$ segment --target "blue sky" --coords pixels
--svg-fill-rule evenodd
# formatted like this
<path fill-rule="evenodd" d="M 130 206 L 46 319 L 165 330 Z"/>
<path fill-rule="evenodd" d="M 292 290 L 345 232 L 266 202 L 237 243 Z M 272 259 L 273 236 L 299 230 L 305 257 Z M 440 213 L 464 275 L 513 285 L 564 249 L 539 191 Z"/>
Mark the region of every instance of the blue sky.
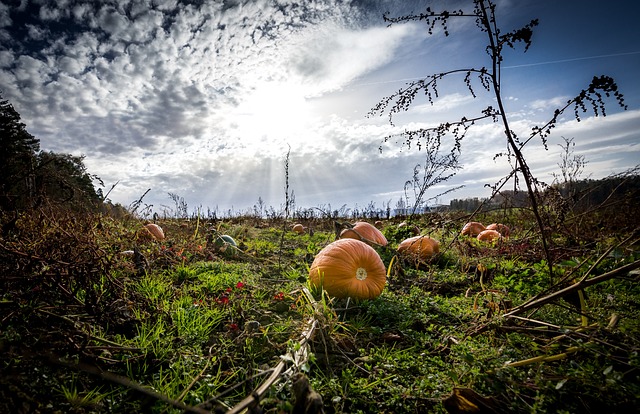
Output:
<path fill-rule="evenodd" d="M 365 116 L 380 99 L 398 90 L 411 80 L 452 69 L 489 65 L 484 49 L 487 40 L 470 19 L 450 20 L 448 38 L 439 29 L 431 37 L 420 22 L 387 26 L 381 15 L 388 10 L 392 16 L 424 11 L 429 4 L 437 12 L 445 2 L 373 0 L 348 1 L 318 0 L 304 2 L 264 0 L 203 2 L 199 1 L 154 0 L 102 1 L 0 1 L 0 90 L 21 115 L 29 132 L 41 140 L 41 149 L 83 155 L 89 171 L 104 179 L 105 191 L 118 182 L 108 198 L 127 206 L 150 189 L 143 201 L 159 212 L 173 208 L 168 192 L 183 197 L 190 208 L 244 211 L 261 199 L 278 210 L 284 202 L 285 156 L 289 152 L 289 183 L 298 207 L 355 207 L 396 205 L 415 165 L 424 162 L 425 153 L 391 144 L 377 151 L 385 135 L 474 116 L 493 102 L 490 95 L 480 93 L 473 100 L 460 77 L 441 82 L 434 106 L 420 98 L 390 126 L 386 116 Z M 640 27 L 635 20 L 640 8 L 635 1 L 532 1 L 498 0 L 498 23 L 505 33 L 538 18 L 531 48 L 506 51 L 501 84 L 512 129 L 525 138 L 533 126 L 545 123 L 554 110 L 586 88 L 594 75 L 609 75 L 616 80 L 629 108 L 623 112 L 612 99 L 607 101 L 607 117 L 594 117 L 589 111 L 577 123 L 569 110 L 549 138 L 548 151 L 537 139 L 525 146 L 525 153 L 536 176 L 549 183 L 557 172 L 562 137 L 574 139 L 574 152 L 589 161 L 583 177 L 599 178 L 634 167 L 640 159 Z M 453 179 L 427 192 L 429 198 L 458 185 L 465 187 L 440 199 L 489 196 L 484 184 L 493 184 L 510 171 L 505 158 L 492 159 L 507 146 L 499 124 L 484 123 L 473 127 L 463 141 L 461 169 Z M 471 1 L 447 2 L 446 8 L 472 10 Z"/>

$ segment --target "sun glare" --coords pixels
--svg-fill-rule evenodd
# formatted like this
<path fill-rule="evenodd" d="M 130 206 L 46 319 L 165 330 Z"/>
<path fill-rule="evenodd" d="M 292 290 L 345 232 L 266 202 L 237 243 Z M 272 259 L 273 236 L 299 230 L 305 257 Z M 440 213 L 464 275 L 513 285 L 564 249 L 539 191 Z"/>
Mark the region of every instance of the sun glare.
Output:
<path fill-rule="evenodd" d="M 236 130 L 248 149 L 256 149 L 260 152 L 273 150 L 282 151 L 282 147 L 287 144 L 293 147 L 305 140 L 305 132 L 313 122 L 314 117 L 310 110 L 302 91 L 292 84 L 280 83 L 265 83 L 255 88 L 240 104 L 233 112 L 230 121 L 236 125 Z"/>

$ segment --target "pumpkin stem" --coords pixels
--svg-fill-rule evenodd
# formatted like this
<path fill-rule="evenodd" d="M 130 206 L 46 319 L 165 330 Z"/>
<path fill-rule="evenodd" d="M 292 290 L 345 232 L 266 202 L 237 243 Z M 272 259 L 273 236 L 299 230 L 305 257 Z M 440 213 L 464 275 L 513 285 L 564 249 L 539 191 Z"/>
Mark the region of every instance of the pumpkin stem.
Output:
<path fill-rule="evenodd" d="M 367 277 L 367 270 L 361 267 L 357 269 L 356 274 L 356 279 L 361 281 L 366 279 Z"/>

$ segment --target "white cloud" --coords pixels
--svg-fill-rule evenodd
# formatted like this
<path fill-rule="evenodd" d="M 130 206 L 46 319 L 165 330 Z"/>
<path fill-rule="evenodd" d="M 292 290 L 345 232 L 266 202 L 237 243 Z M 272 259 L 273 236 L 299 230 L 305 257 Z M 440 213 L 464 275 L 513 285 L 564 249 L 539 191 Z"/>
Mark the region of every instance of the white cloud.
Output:
<path fill-rule="evenodd" d="M 557 96 L 552 98 L 546 99 L 538 99 L 531 102 L 527 106 L 536 111 L 544 111 L 551 112 L 557 108 L 562 108 L 568 103 L 566 102 L 572 98 L 568 96 Z"/>
<path fill-rule="evenodd" d="M 318 27 L 302 39 L 291 54 L 290 60 L 293 66 L 293 74 L 301 77 L 301 82 L 308 90 L 310 96 L 320 95 L 329 91 L 339 89 L 356 78 L 385 65 L 392 59 L 398 46 L 407 36 L 411 35 L 413 26 L 409 25 L 394 26 L 390 29 L 377 27 L 353 31 L 336 25 L 329 24 Z"/>
<path fill-rule="evenodd" d="M 14 63 L 15 59 L 13 52 L 5 50 L 1 51 L 0 52 L 0 67 L 3 68 L 7 68 L 11 66 Z"/>
<path fill-rule="evenodd" d="M 12 22 L 12 20 L 10 16 L 10 11 L 9 6 L 4 4 L 5 3 L 0 3 L 0 28 L 4 27 L 11 26 Z"/>
<path fill-rule="evenodd" d="M 88 4 L 75 4 L 71 10 L 71 13 L 78 23 L 84 21 L 82 20 L 89 17 L 91 10 L 91 6 Z"/>
<path fill-rule="evenodd" d="M 107 186 L 120 181 L 111 197 L 127 205 L 152 187 L 147 200 L 157 205 L 167 202 L 168 191 L 188 197 L 189 205 L 224 205 L 231 202 L 241 209 L 262 197 L 275 206 L 283 201 L 284 155 L 291 147 L 291 183 L 300 204 L 315 205 L 320 200 L 336 205 L 382 200 L 401 189 L 416 163 L 424 161 L 424 154 L 389 144 L 381 155 L 377 150 L 385 136 L 398 131 L 455 120 L 470 109 L 485 108 L 470 97 L 465 89 L 446 89 L 433 106 L 417 103 L 399 119 L 398 127 L 389 126 L 385 117 L 366 119 L 363 114 L 396 85 L 385 82 L 391 72 L 396 80 L 424 74 L 422 62 L 452 63 L 430 55 L 437 47 L 424 45 L 424 28 L 410 23 L 383 27 L 381 13 L 387 8 L 421 8 L 419 2 L 381 2 L 365 10 L 337 0 L 315 0 L 306 2 L 244 1 L 185 5 L 174 0 L 150 0 L 130 2 L 58 2 L 40 9 L 45 20 L 31 21 L 27 31 L 32 35 L 0 53 L 0 81 L 5 95 L 21 114 L 31 133 L 40 138 L 42 149 L 86 155 L 85 163 L 91 172 L 103 178 Z M 476 189 L 508 172 L 509 166 L 504 159 L 492 160 L 493 155 L 506 149 L 504 134 L 497 123 L 477 124 L 463 142 L 463 170 L 450 185 L 464 183 Z M 579 150 L 595 159 L 591 165 L 606 169 L 612 165 L 596 158 L 598 148 L 628 148 L 627 154 L 637 155 L 637 146 L 631 144 L 638 129 L 636 112 L 608 117 L 606 127 L 586 117 L 582 123 L 561 122 L 550 139 L 552 149 L 560 134 L 580 136 Z M 511 125 L 521 137 L 526 137 L 538 112 L 561 106 L 568 98 L 560 97 L 530 102 Z M 556 162 L 553 150 L 545 152 L 539 142 L 532 142 L 525 148 L 536 170 L 546 174 Z M 51 19 L 81 26 L 64 34 L 57 33 Z M 386 65 L 399 59 L 405 65 L 388 72 Z M 46 46 L 29 56 L 29 47 L 47 42 Z M 0 26 L 9 18 L 0 5 Z M 369 2 L 352 2 L 359 6 Z"/>
<path fill-rule="evenodd" d="M 157 7 L 158 10 L 163 10 L 170 11 L 175 9 L 177 5 L 177 0 L 153 0 L 152 2 L 153 6 Z"/>
<path fill-rule="evenodd" d="M 436 99 L 433 104 L 428 102 L 414 105 L 409 110 L 417 114 L 450 112 L 457 110 L 467 104 L 474 101 L 473 95 L 468 94 L 456 93 L 452 93 Z"/>
<path fill-rule="evenodd" d="M 22 82 L 28 87 L 32 87 L 37 88 L 39 85 L 48 81 L 51 69 L 45 62 L 28 56 L 22 55 L 17 59 L 13 73 L 17 81 Z"/>
<path fill-rule="evenodd" d="M 57 20 L 61 15 L 60 9 L 46 5 L 40 8 L 39 15 L 42 20 Z"/>

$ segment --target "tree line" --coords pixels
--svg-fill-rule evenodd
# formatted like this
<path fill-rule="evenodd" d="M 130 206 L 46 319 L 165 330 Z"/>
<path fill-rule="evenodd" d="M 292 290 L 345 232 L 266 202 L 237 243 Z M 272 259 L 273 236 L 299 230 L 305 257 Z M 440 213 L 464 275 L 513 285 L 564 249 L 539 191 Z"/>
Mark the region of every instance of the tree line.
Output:
<path fill-rule="evenodd" d="M 539 196 L 543 200 L 558 199 L 563 203 L 565 208 L 577 213 L 588 211 L 601 206 L 612 205 L 621 201 L 640 200 L 640 171 L 637 167 L 629 171 L 599 179 L 585 179 L 554 184 L 547 187 Z M 476 197 L 461 199 L 451 199 L 449 209 L 468 212 L 493 210 L 503 208 L 531 208 L 530 200 L 526 192 L 522 191 L 505 190 L 500 192 L 490 199 Z"/>
<path fill-rule="evenodd" d="M 94 187 L 94 180 L 101 181 L 97 176 L 89 174 L 83 162 L 82 156 L 40 150 L 40 141 L 28 132 L 20 116 L 11 103 L 0 95 L 0 163 L 2 170 L 0 177 L 0 210 L 4 213 L 18 212 L 33 208 L 45 203 L 63 204 L 67 207 L 78 209 L 97 209 L 102 203 L 103 199 L 101 190 Z"/>

